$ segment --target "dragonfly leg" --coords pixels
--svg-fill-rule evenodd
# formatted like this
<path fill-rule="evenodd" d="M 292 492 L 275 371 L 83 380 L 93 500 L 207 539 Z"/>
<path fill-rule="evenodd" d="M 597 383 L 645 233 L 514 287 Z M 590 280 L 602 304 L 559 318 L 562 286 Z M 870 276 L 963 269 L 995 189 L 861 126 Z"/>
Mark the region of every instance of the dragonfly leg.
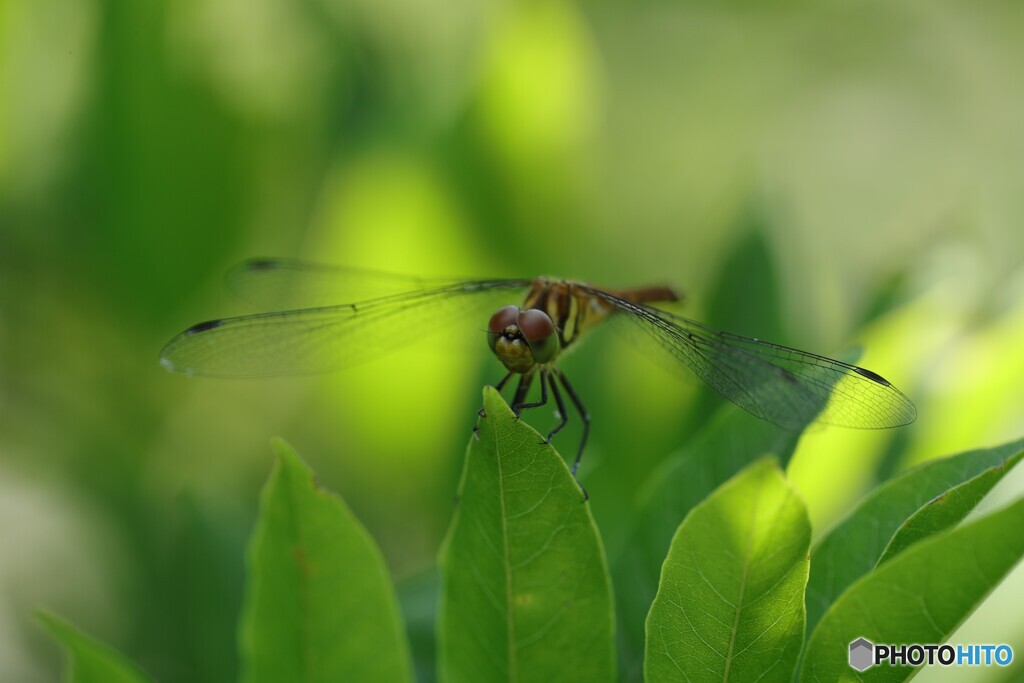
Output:
<path fill-rule="evenodd" d="M 575 407 L 579 413 L 583 422 L 583 428 L 580 445 L 575 459 L 571 469 L 573 476 L 575 477 L 580 463 L 589 432 L 591 418 L 572 386 L 561 371 L 555 371 L 558 379 L 567 392 Z"/>
<path fill-rule="evenodd" d="M 525 409 L 538 407 L 546 405 L 548 400 L 548 380 L 546 370 L 541 370 L 539 374 L 540 378 L 541 392 L 541 398 L 539 402 L 524 403 L 526 394 L 532 381 L 532 373 L 523 377 L 517 390 L 515 399 L 511 407 L 517 416 Z M 522 389 L 525 383 L 526 389 Z"/>
<path fill-rule="evenodd" d="M 518 406 L 523 403 L 532 383 L 533 377 L 532 373 L 521 375 L 517 388 L 510 406 L 518 418 L 519 414 Z"/>
<path fill-rule="evenodd" d="M 505 385 L 514 373 L 508 372 L 495 386 L 496 391 L 500 393 Z"/>
<path fill-rule="evenodd" d="M 549 444 L 552 440 L 554 436 L 564 428 L 568 421 L 567 414 L 562 396 L 555 379 L 551 377 L 550 382 L 550 387 L 556 402 L 560 419 L 560 423 L 551 431 L 548 434 L 546 438 L 542 443 Z"/>

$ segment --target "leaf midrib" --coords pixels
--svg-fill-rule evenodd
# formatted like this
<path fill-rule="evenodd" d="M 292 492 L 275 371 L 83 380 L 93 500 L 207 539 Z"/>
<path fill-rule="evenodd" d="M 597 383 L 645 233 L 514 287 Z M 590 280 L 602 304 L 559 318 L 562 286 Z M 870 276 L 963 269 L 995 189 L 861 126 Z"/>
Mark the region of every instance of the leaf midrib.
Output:
<path fill-rule="evenodd" d="M 508 662 L 508 680 L 518 680 L 517 671 L 518 667 L 514 639 L 515 630 L 514 623 L 511 557 L 506 508 L 504 478 L 502 466 L 502 454 L 500 448 L 501 442 L 496 427 L 493 431 L 495 445 L 494 448 L 498 477 L 499 502 L 501 513 L 502 542 L 504 555 L 503 560 L 506 583 L 506 614 Z"/>
<path fill-rule="evenodd" d="M 731 667 L 740 617 L 742 610 L 751 562 L 752 548 L 754 541 L 754 532 L 762 489 L 758 488 L 751 509 L 751 523 L 748 530 L 743 562 L 743 571 L 741 579 L 740 589 L 735 608 L 734 619 L 723 675 L 723 681 L 728 681 Z"/>
<path fill-rule="evenodd" d="M 295 550 L 302 546 L 305 553 L 305 530 L 298 509 L 300 502 L 294 487 L 296 483 L 293 472 L 286 471 L 287 465 L 282 461 L 280 465 L 284 490 L 287 501 L 286 508 L 288 512 L 289 526 L 294 540 L 290 560 L 295 564 L 299 577 L 299 625 L 301 633 L 299 647 L 299 664 L 302 668 L 301 674 L 305 680 L 312 672 L 313 652 L 309 644 L 311 639 L 312 602 L 310 594 L 308 577 L 296 560 Z"/>

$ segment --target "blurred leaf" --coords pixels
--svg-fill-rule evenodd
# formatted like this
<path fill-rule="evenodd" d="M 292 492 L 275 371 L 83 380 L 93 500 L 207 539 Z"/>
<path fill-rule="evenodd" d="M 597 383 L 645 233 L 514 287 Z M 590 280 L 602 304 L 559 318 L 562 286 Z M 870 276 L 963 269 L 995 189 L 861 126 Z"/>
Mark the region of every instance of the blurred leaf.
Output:
<path fill-rule="evenodd" d="M 991 467 L 975 477 L 958 486 L 951 488 L 928 503 L 906 520 L 889 543 L 878 562 L 879 565 L 891 559 L 908 547 L 930 536 L 950 528 L 961 522 L 1005 475 L 1024 458 L 1024 450 L 999 465 Z"/>
<path fill-rule="evenodd" d="M 63 646 L 67 654 L 68 665 L 63 679 L 68 683 L 144 683 L 150 680 L 133 664 L 109 647 L 83 634 L 74 627 L 56 616 L 45 613 L 38 613 L 37 618 L 54 639 Z"/>
<path fill-rule="evenodd" d="M 908 297 L 908 291 L 910 284 L 910 273 L 906 270 L 900 270 L 890 274 L 876 285 L 860 317 L 856 328 L 862 328 L 904 303 Z"/>
<path fill-rule="evenodd" d="M 669 458 L 652 474 L 642 493 L 629 545 L 614 560 L 613 566 L 620 624 L 621 663 L 628 679 L 639 679 L 644 619 L 657 589 L 662 563 L 678 523 L 708 494 L 752 462 L 765 455 L 777 455 L 784 464 L 795 449 L 799 434 L 783 430 L 768 422 L 754 418 L 734 405 L 729 404 L 722 407 L 693 439 Z"/>
<path fill-rule="evenodd" d="M 789 342 L 783 324 L 782 296 L 776 266 L 767 237 L 768 226 L 761 210 L 755 204 L 747 207 L 741 216 L 737 228 L 740 238 L 730 249 L 717 272 L 713 287 L 702 308 L 705 312 L 704 321 L 713 327 L 782 344 Z M 717 407 L 724 403 L 724 398 L 702 385 L 698 400 L 694 404 L 689 420 L 692 425 L 708 420 Z"/>
<path fill-rule="evenodd" d="M 718 270 L 713 289 L 707 301 L 707 323 L 719 328 L 780 343 L 789 341 L 783 325 L 782 295 L 775 262 L 767 236 L 769 227 L 761 210 L 755 205 L 747 208 L 741 216 L 738 228 L 741 237 L 732 247 Z"/>
<path fill-rule="evenodd" d="M 133 3 L 101 2 L 103 21 L 97 40 L 97 69 L 93 98 L 94 110 L 75 188 L 79 196 L 70 205 L 77 210 L 72 225 L 81 220 L 95 227 L 84 240 L 77 230 L 69 230 L 64 244 L 75 263 L 86 264 L 89 284 L 105 287 L 104 301 L 125 311 L 129 321 L 163 324 L 168 311 L 179 307 L 242 239 L 246 210 L 259 204 L 252 193 L 253 147 L 243 119 L 223 109 L 215 93 L 183 78 L 168 50 L 169 21 L 177 6 L 168 2 Z"/>
<path fill-rule="evenodd" d="M 175 673 L 189 678 L 192 683 L 238 680 L 238 659 L 236 631 L 245 581 L 244 555 L 246 538 L 252 529 L 251 502 L 246 514 L 224 502 L 223 498 L 206 497 L 187 492 L 178 497 L 176 510 L 179 523 L 172 544 L 158 560 L 162 565 L 161 577 L 172 587 L 164 601 L 149 614 L 150 619 L 165 618 L 181 627 L 158 634 L 167 640 L 157 644 L 161 653 L 174 652 Z M 170 671 L 159 671 L 160 675 L 170 680 Z M 168 641 L 173 637 L 183 639 L 171 645 Z"/>
<path fill-rule="evenodd" d="M 806 584 L 811 530 L 806 508 L 773 459 L 767 457 L 745 469 L 691 511 L 679 527 L 662 570 L 660 586 L 646 623 L 647 644 L 644 671 L 646 681 L 723 681 L 736 680 L 789 681 L 793 678 L 800 650 L 804 623 L 803 592 Z"/>
<path fill-rule="evenodd" d="M 978 475 L 988 468 L 1000 466 L 1024 447 L 1023 439 L 996 448 L 971 451 L 925 463 L 883 484 L 870 493 L 851 514 L 828 533 L 812 552 L 811 572 L 807 590 L 807 627 L 809 633 L 838 595 L 861 576 L 875 567 L 885 549 L 907 519 L 928 502 L 950 489 Z"/>
<path fill-rule="evenodd" d="M 580 490 L 557 451 L 541 442 L 540 434 L 516 418 L 497 392 L 489 387 L 484 390 L 485 417 L 479 423 L 479 439 L 470 442 L 460 488 L 460 502 L 441 553 L 442 595 L 438 629 L 440 678 L 444 681 L 508 681 L 613 680 L 615 675 L 611 589 L 600 538 Z"/>
<path fill-rule="evenodd" d="M 406 578 L 396 584 L 396 590 L 412 654 L 412 659 L 415 672 L 415 680 L 419 683 L 431 683 L 437 679 L 437 644 L 436 633 L 437 611 L 440 589 L 440 574 L 436 567 L 432 567 L 427 570 Z"/>
<path fill-rule="evenodd" d="M 918 672 L 915 667 L 877 666 L 855 676 L 848 663 L 848 644 L 860 636 L 877 643 L 943 643 L 1020 559 L 1024 552 L 1024 535 L 1019 532 L 1024 523 L 1024 498 L 1004 509 L 945 534 L 916 544 L 858 581 L 839 597 L 825 615 L 809 640 L 800 677 L 802 681 L 827 681 L 843 679 L 901 681 Z"/>
<path fill-rule="evenodd" d="M 410 658 L 387 571 L 377 547 L 340 498 L 317 488 L 310 470 L 286 444 L 276 440 L 277 462 L 262 495 L 260 517 L 248 551 L 249 581 L 241 625 L 243 680 L 252 683 L 290 681 L 303 682 L 348 680 L 369 681 L 411 680 Z"/>

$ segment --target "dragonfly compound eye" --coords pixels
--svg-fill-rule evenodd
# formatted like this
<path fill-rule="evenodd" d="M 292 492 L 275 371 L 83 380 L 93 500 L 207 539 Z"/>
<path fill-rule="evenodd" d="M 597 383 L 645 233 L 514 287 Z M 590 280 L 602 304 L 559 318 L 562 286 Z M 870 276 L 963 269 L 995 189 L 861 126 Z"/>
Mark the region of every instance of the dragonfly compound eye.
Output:
<path fill-rule="evenodd" d="M 552 361 L 557 355 L 560 349 L 560 341 L 554 325 L 550 317 L 542 311 L 535 309 L 520 312 L 518 319 L 518 326 L 530 347 L 534 361 L 538 363 L 546 363 Z"/>
<path fill-rule="evenodd" d="M 492 316 L 488 325 L 488 340 L 490 348 L 494 351 L 498 340 L 501 336 L 511 326 L 515 326 L 520 313 L 519 307 L 514 305 L 509 305 L 498 309 Z"/>

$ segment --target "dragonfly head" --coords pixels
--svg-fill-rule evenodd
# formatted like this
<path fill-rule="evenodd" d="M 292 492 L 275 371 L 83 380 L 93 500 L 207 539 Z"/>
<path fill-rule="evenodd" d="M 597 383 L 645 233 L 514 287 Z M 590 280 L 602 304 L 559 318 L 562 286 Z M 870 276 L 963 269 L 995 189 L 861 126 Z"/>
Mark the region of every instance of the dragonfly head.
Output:
<path fill-rule="evenodd" d="M 522 311 L 517 306 L 509 305 L 500 309 L 491 317 L 488 327 L 488 338 L 491 349 L 508 369 L 513 372 L 527 372 L 536 364 L 552 362 L 560 350 L 560 339 L 554 324 L 549 316 L 541 310 L 533 309 Z"/>

